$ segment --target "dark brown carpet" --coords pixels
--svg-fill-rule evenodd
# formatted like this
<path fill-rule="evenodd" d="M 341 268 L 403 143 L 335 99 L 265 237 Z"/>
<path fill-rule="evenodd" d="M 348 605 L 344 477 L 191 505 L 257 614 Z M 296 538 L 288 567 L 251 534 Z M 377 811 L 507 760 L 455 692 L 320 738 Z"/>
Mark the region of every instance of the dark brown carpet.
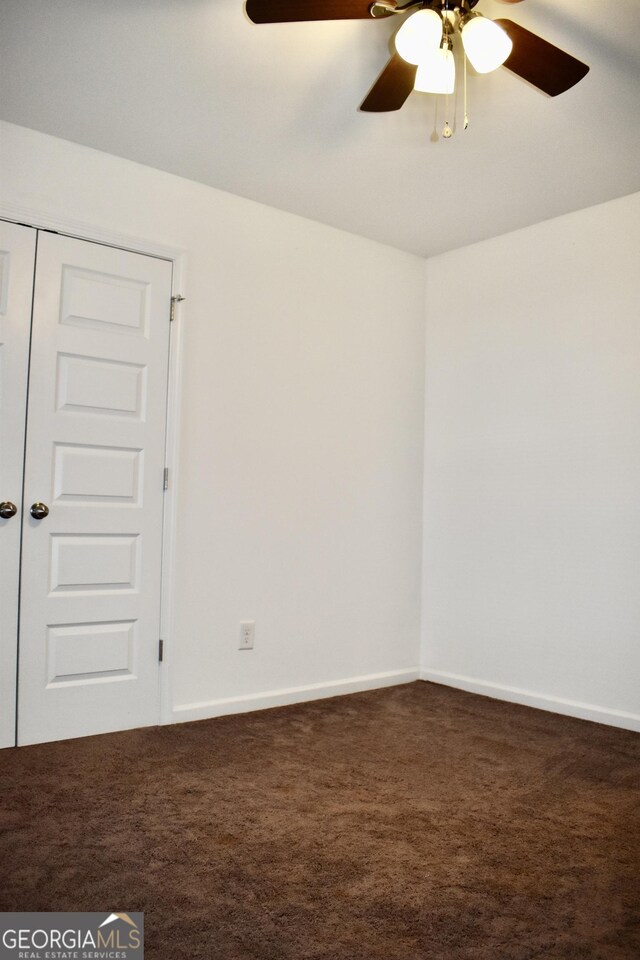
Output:
<path fill-rule="evenodd" d="M 523 960 L 638 960 L 640 956 L 640 735 L 507 704 L 418 681 L 411 685 L 234 717 L 0 752 L 1 789 L 0 910 L 144 911 L 147 960 Z"/>

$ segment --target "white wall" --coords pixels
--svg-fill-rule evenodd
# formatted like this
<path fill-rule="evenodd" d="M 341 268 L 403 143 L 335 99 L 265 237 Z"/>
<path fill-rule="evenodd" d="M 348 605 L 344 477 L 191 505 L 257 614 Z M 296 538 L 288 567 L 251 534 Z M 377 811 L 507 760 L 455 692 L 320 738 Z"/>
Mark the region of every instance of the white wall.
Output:
<path fill-rule="evenodd" d="M 428 264 L 426 363 L 425 517 L 423 647 L 423 676 L 492 695 L 640 729 L 640 270 L 640 193 L 432 259 Z"/>
<path fill-rule="evenodd" d="M 172 686 L 168 717 L 186 719 L 410 679 L 418 668 L 423 421 L 424 263 L 405 254 L 164 173 L 4 123 L 0 127 L 0 212 L 35 212 L 53 222 L 81 222 L 80 232 L 126 236 L 135 245 L 164 244 L 184 251 L 180 430 L 175 547 L 175 600 L 169 640 Z M 640 729 L 640 497 L 640 281 L 636 268 L 640 236 L 640 194 L 429 260 L 427 306 L 423 676 L 486 693 Z M 258 621 L 254 653 L 236 651 L 239 619 Z"/>
<path fill-rule="evenodd" d="M 419 651 L 424 315 L 424 266 L 421 260 L 363 239 L 130 162 L 4 123 L 1 127 L 0 209 L 5 214 L 33 210 L 48 218 L 83 222 L 88 233 L 113 233 L 185 250 L 186 260 L 182 291 L 187 297 L 182 314 L 182 390 L 175 546 L 175 602 L 170 644 L 173 719 L 185 719 L 417 677 Z M 252 653 L 237 650 L 240 619 L 256 619 L 256 646 Z"/>

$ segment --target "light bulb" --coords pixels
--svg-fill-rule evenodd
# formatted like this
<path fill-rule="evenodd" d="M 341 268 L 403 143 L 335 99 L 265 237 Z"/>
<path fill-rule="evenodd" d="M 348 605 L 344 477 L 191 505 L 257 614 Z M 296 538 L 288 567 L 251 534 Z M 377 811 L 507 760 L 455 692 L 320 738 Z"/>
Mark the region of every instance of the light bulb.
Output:
<path fill-rule="evenodd" d="M 465 53 L 475 70 L 479 73 L 487 73 L 496 69 L 505 62 L 512 50 L 512 42 L 504 30 L 494 22 L 479 15 L 475 15 L 463 25 L 461 33 Z"/>
<path fill-rule="evenodd" d="M 398 54 L 407 62 L 416 65 L 431 54 L 438 46 L 441 40 L 443 28 L 441 17 L 432 9 L 421 9 L 407 18 L 398 31 L 395 37 L 395 44 Z"/>
<path fill-rule="evenodd" d="M 453 93 L 455 85 L 455 63 L 453 53 L 450 48 L 446 47 L 432 51 L 428 59 L 423 60 L 418 66 L 414 86 L 415 91 L 439 94 L 448 94 Z"/>

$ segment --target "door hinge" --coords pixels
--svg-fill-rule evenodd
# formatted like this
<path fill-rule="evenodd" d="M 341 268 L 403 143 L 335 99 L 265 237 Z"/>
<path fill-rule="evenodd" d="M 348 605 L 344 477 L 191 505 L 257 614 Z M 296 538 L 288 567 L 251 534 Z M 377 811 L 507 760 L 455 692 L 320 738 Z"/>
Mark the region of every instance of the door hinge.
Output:
<path fill-rule="evenodd" d="M 169 468 L 165 466 L 163 476 L 163 489 L 165 492 L 168 488 L 169 484 Z"/>
<path fill-rule="evenodd" d="M 164 640 L 160 638 L 159 643 L 158 654 L 158 658 L 159 662 L 163 662 L 164 658 Z"/>
<path fill-rule="evenodd" d="M 181 295 L 175 295 L 171 297 L 170 320 L 172 323 L 175 318 L 175 304 L 183 301 L 186 299 Z"/>

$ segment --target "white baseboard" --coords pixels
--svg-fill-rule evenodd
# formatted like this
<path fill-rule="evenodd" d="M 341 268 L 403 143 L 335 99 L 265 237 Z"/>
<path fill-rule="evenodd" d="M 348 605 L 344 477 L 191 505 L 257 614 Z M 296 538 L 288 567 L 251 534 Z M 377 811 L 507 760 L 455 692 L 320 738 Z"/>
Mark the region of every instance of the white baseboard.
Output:
<path fill-rule="evenodd" d="M 405 684 L 420 679 L 419 668 L 389 672 L 355 677 L 324 683 L 318 683 L 249 695 L 215 700 L 183 704 L 173 708 L 169 723 L 175 723 L 206 719 L 227 715 L 247 712 L 338 696 L 346 694 Z"/>
<path fill-rule="evenodd" d="M 536 693 L 519 688 L 482 681 L 472 677 L 434 670 L 420 670 L 421 679 L 494 698 L 524 705 L 548 711 L 617 727 L 633 731 L 640 732 L 640 715 L 628 712 L 613 710 L 597 706 Z"/>

